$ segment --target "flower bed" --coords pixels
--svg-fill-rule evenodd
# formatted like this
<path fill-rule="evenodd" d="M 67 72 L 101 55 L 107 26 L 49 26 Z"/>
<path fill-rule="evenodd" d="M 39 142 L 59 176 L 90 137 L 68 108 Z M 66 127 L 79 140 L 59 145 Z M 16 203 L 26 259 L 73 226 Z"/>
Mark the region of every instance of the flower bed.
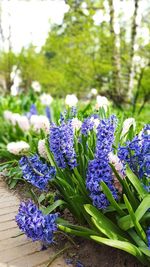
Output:
<path fill-rule="evenodd" d="M 18 225 L 22 232 L 34 241 L 39 239 L 46 247 L 55 241 L 55 236 L 59 231 L 68 235 L 81 237 L 102 244 L 125 251 L 133 255 L 143 264 L 149 267 L 150 255 L 149 245 L 150 220 L 149 205 L 150 197 L 149 193 L 150 159 L 150 125 L 146 125 L 139 133 L 135 132 L 135 120 L 119 121 L 116 116 L 107 114 L 102 107 L 99 111 L 85 118 L 79 114 L 73 109 L 61 115 L 58 123 L 50 123 L 50 130 L 42 126 L 40 131 L 31 128 L 30 134 L 27 138 L 30 142 L 30 148 L 25 151 L 24 148 L 14 153 L 14 160 L 12 155 L 11 162 L 4 165 L 9 165 L 9 178 L 18 174 L 18 180 L 23 181 L 28 185 L 30 194 L 32 199 L 21 203 L 16 219 Z M 72 222 L 63 217 L 63 210 L 68 209 L 76 221 Z M 11 151 L 8 149 L 11 154 L 13 150 L 11 144 Z M 13 148 L 17 149 L 16 143 Z"/>

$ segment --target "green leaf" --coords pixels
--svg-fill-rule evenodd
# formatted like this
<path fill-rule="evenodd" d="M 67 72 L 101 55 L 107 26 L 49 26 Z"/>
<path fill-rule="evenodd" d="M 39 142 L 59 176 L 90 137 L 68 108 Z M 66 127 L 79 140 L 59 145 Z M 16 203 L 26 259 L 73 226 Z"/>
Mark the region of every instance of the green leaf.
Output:
<path fill-rule="evenodd" d="M 44 199 L 45 201 L 45 194 L 42 193 L 39 197 L 38 200 L 39 205 Z"/>
<path fill-rule="evenodd" d="M 126 173 L 128 178 L 137 191 L 138 193 L 141 197 L 142 198 L 143 198 L 147 195 L 148 195 L 147 191 L 146 191 L 140 181 L 137 177 L 132 171 L 129 167 L 130 166 L 126 166 Z"/>
<path fill-rule="evenodd" d="M 142 253 L 149 257 L 148 259 L 150 262 L 150 252 L 149 248 L 140 247 L 138 248 L 142 251 L 140 252 L 144 252 Z"/>
<path fill-rule="evenodd" d="M 101 185 L 104 193 L 109 201 L 118 213 L 122 216 L 124 216 L 126 214 L 120 207 L 114 198 L 110 190 L 107 185 L 103 182 L 101 182 Z"/>
<path fill-rule="evenodd" d="M 85 210 L 92 216 L 92 219 L 94 223 L 99 230 L 101 232 L 110 238 L 120 240 L 126 240 L 126 236 L 124 232 L 123 232 L 118 228 L 116 224 L 115 224 L 104 215 L 103 214 L 102 212 L 98 210 L 94 207 L 91 205 L 87 204 L 85 205 L 84 206 Z"/>
<path fill-rule="evenodd" d="M 130 229 L 129 228 L 128 233 L 132 238 L 138 246 L 139 247 L 143 247 L 147 248 L 147 244 L 142 240 L 136 232 L 137 231 L 132 230 L 134 229 Z"/>
<path fill-rule="evenodd" d="M 103 212 L 104 214 L 110 212 L 116 211 L 116 208 L 113 206 L 111 205 L 107 207 Z M 127 209 L 124 203 L 116 203 L 119 205 L 120 209 L 124 210 Z"/>
<path fill-rule="evenodd" d="M 116 170 L 114 166 L 112 166 L 114 165 L 110 163 L 110 165 L 116 177 L 122 186 L 123 190 L 128 197 L 128 200 L 129 198 L 131 205 L 132 203 L 132 207 L 134 208 L 134 211 L 138 206 L 139 204 L 132 191 L 131 191 L 129 186 L 126 180 L 127 179 L 123 179 Z"/>
<path fill-rule="evenodd" d="M 62 200 L 57 200 L 57 201 L 53 203 L 53 204 L 49 206 L 44 209 L 44 214 L 47 214 L 45 215 L 49 214 L 57 208 L 62 205 L 66 205 L 66 202 Z"/>
<path fill-rule="evenodd" d="M 125 203 L 130 215 L 130 217 L 132 221 L 139 236 L 146 242 L 147 242 L 146 234 L 145 233 L 143 229 L 137 219 L 134 213 L 131 205 L 128 200 L 126 196 L 124 194 L 124 199 Z"/>
<path fill-rule="evenodd" d="M 10 183 L 9 188 L 12 189 L 17 185 L 18 179 L 13 179 Z"/>
<path fill-rule="evenodd" d="M 145 217 L 143 217 L 147 210 L 149 209 L 150 205 L 150 195 L 149 195 L 145 197 L 135 212 L 135 216 L 137 221 L 143 220 L 141 219 Z M 133 227 L 134 226 L 133 222 L 130 217 L 130 215 L 128 215 L 118 219 L 118 225 L 124 230 L 128 230 L 128 229 Z"/>
<path fill-rule="evenodd" d="M 128 242 L 115 240 L 104 238 L 97 236 L 90 236 L 92 240 L 96 241 L 96 242 L 110 246 L 127 252 L 139 259 L 140 262 L 144 264 L 147 264 L 148 263 L 146 259 L 143 255 L 140 249 L 134 245 Z"/>

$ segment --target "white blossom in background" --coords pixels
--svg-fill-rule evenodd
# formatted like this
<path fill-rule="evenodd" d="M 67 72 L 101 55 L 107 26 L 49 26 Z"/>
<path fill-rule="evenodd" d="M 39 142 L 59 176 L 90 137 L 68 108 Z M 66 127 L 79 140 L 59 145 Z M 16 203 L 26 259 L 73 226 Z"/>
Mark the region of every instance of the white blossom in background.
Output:
<path fill-rule="evenodd" d="M 19 87 L 17 87 L 17 86 L 13 84 L 10 89 L 11 91 L 11 95 L 13 96 L 17 96 L 19 92 Z"/>
<path fill-rule="evenodd" d="M 5 110 L 3 114 L 4 118 L 5 119 L 9 121 L 11 121 L 12 116 L 12 112 L 8 110 Z"/>
<path fill-rule="evenodd" d="M 126 119 L 123 123 L 122 131 L 121 134 L 121 138 L 125 136 L 128 132 L 130 127 L 133 126 L 134 131 L 136 127 L 136 124 L 135 119 L 131 117 L 131 118 Z"/>
<path fill-rule="evenodd" d="M 91 90 L 91 95 L 96 96 L 98 93 L 97 89 L 93 88 Z"/>
<path fill-rule="evenodd" d="M 25 116 L 21 116 L 19 117 L 18 117 L 17 121 L 16 121 L 21 129 L 24 131 L 29 131 L 30 127 L 30 124 L 28 118 Z"/>
<path fill-rule="evenodd" d="M 114 166 L 116 170 L 122 178 L 124 178 L 123 171 L 123 165 L 121 161 L 120 160 L 117 155 L 116 155 L 111 152 L 110 152 L 108 156 L 109 162 L 114 165 Z M 114 183 L 115 188 L 117 188 L 119 192 L 122 192 L 122 187 L 120 183 L 116 177 L 114 173 L 111 175 L 113 175 Z"/>
<path fill-rule="evenodd" d="M 15 74 L 13 81 L 13 84 L 17 87 L 18 86 L 19 88 L 19 84 L 20 85 L 22 81 L 21 76 L 21 71 L 18 69 Z"/>
<path fill-rule="evenodd" d="M 40 156 L 47 160 L 48 159 L 46 150 L 45 145 L 46 141 L 45 143 L 45 139 L 41 140 L 43 139 L 39 140 L 38 145 L 38 152 Z"/>
<path fill-rule="evenodd" d="M 28 131 L 30 128 L 30 123 L 27 117 L 23 115 L 21 115 L 18 113 L 12 113 L 11 111 L 7 110 L 5 110 L 3 114 L 4 118 L 10 122 L 11 124 L 15 126 L 17 123 L 19 127 L 24 131 Z"/>
<path fill-rule="evenodd" d="M 41 92 L 41 86 L 39 82 L 37 81 L 33 81 L 31 85 L 32 89 L 33 87 L 34 92 Z"/>
<path fill-rule="evenodd" d="M 7 151 L 15 155 L 21 155 L 28 152 L 30 148 L 29 144 L 24 141 L 20 141 L 16 142 L 12 142 L 7 144 Z"/>
<path fill-rule="evenodd" d="M 14 80 L 16 74 L 17 68 L 17 66 L 15 64 L 12 68 L 12 70 L 10 74 L 11 80 Z"/>
<path fill-rule="evenodd" d="M 69 106 L 70 107 L 76 106 L 78 102 L 78 99 L 75 94 L 68 94 L 65 99 L 65 104 Z"/>
<path fill-rule="evenodd" d="M 17 66 L 13 66 L 12 71 L 10 75 L 11 79 L 13 82 L 13 83 L 11 87 L 11 95 L 14 96 L 18 95 L 19 91 L 19 87 L 22 81 L 21 76 L 21 72 L 18 68 L 17 70 Z"/>
<path fill-rule="evenodd" d="M 82 122 L 77 118 L 73 118 L 72 121 L 72 126 L 74 130 L 75 132 L 75 130 L 79 130 L 81 128 Z"/>
<path fill-rule="evenodd" d="M 44 93 L 40 96 L 40 100 L 42 104 L 42 105 L 47 106 L 48 106 L 52 103 L 53 99 L 51 95 L 49 94 Z"/>
<path fill-rule="evenodd" d="M 10 119 L 10 122 L 13 123 L 11 124 L 15 126 L 18 122 L 19 118 L 20 120 L 21 115 L 18 113 L 12 113 L 12 115 Z"/>
<path fill-rule="evenodd" d="M 95 108 L 98 110 L 100 108 L 104 108 L 105 112 L 107 112 L 108 107 L 110 104 L 107 98 L 104 96 L 97 95 L 96 100 L 96 104 Z"/>
<path fill-rule="evenodd" d="M 48 135 L 49 133 L 50 127 L 50 123 L 48 118 L 46 116 L 42 115 L 32 115 L 30 119 L 31 126 L 33 127 L 33 130 L 38 132 L 39 133 L 41 129 L 44 130 Z"/>

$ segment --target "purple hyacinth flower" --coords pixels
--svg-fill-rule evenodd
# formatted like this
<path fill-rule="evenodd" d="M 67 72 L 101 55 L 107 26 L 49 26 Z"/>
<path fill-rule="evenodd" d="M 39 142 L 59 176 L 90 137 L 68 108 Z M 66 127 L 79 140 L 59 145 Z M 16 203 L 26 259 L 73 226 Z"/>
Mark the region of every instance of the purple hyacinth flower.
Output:
<path fill-rule="evenodd" d="M 15 218 L 15 219 L 20 230 L 27 235 L 27 237 L 32 239 L 34 241 L 41 241 L 45 244 L 50 244 L 53 242 L 54 234 L 57 230 L 56 218 L 57 219 L 58 218 L 58 214 L 57 213 L 53 214 L 43 215 L 42 211 L 38 209 L 38 207 L 30 200 L 26 201 L 28 202 L 21 202 L 20 206 L 19 207 L 18 213 Z"/>

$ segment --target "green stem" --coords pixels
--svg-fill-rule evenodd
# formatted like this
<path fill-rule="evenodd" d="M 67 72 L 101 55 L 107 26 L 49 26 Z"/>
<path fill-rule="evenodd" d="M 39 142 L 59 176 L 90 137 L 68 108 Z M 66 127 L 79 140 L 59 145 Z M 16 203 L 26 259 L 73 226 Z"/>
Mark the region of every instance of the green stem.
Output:
<path fill-rule="evenodd" d="M 14 160 L 10 160 L 12 161 L 8 161 L 6 162 L 0 163 L 0 166 L 11 163 L 14 163 L 18 161 Z"/>
<path fill-rule="evenodd" d="M 62 231 L 69 234 L 78 236 L 88 238 L 86 239 L 90 239 L 90 235 L 93 233 L 90 234 L 89 232 L 74 230 L 75 229 L 71 229 L 68 227 L 61 225 L 58 224 L 58 228 Z"/>
<path fill-rule="evenodd" d="M 63 234 L 74 247 L 75 245 L 75 248 L 78 248 L 77 244 L 76 244 L 72 238 L 63 232 L 62 231 L 58 231 L 55 233 L 62 234 Z"/>
<path fill-rule="evenodd" d="M 46 267 L 48 267 L 53 263 L 56 258 L 62 254 L 62 253 L 70 248 L 70 246 L 68 246 L 64 248 L 54 255 L 50 261 L 47 265 Z"/>

